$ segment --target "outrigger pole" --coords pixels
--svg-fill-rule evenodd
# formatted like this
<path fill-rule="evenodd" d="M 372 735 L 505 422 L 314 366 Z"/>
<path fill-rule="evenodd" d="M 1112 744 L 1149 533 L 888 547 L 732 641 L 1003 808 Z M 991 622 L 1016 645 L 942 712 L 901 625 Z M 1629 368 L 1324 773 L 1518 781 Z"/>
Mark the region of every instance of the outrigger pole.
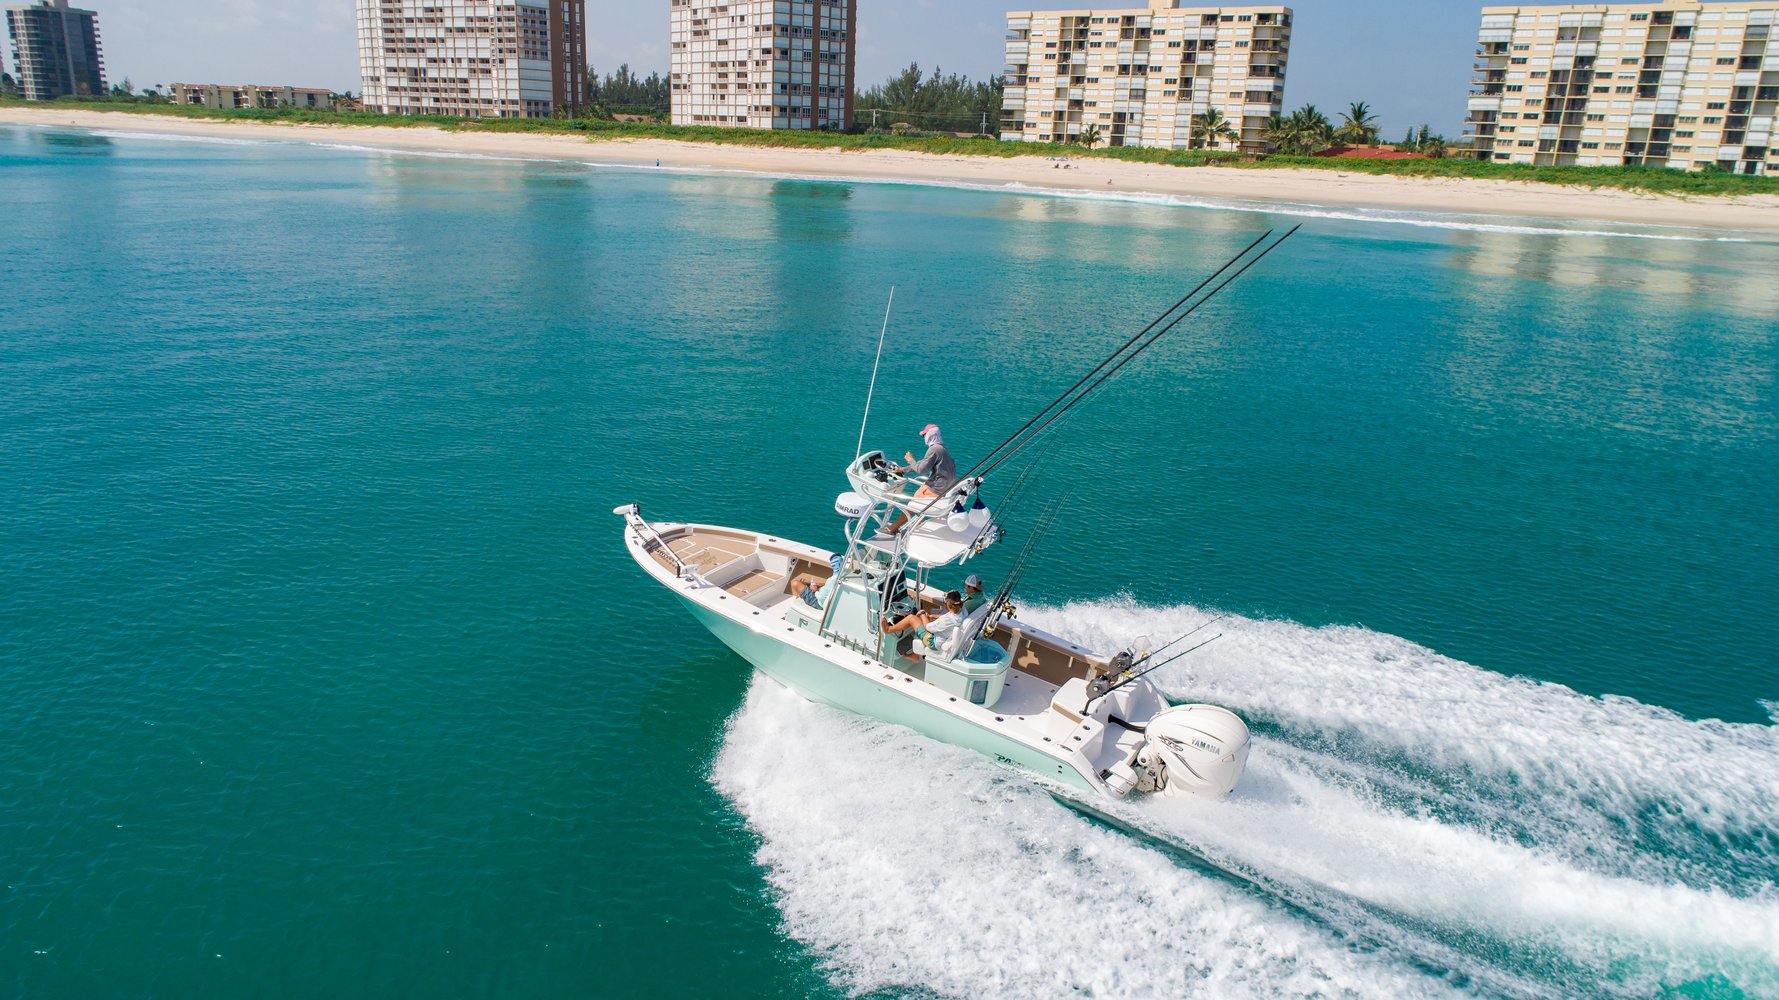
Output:
<path fill-rule="evenodd" d="M 855 452 L 855 462 L 862 454 L 862 446 L 868 421 L 876 377 L 881 358 L 881 353 L 887 331 L 896 286 L 891 286 L 875 358 L 857 446 Z"/>
<path fill-rule="evenodd" d="M 1203 280 L 1194 289 L 1111 354 L 978 462 L 965 477 L 983 475 L 997 467 L 1026 445 L 1060 416 L 1100 387 L 1130 361 L 1142 353 L 1295 233 L 1302 226 L 1295 226 L 1254 255 L 1247 256 L 1274 231 L 1267 231 Z M 1244 258 L 1248 258 L 1235 272 L 1225 277 L 1195 302 L 1176 315 L 1176 311 Z M 1149 331 L 1154 331 L 1145 342 L 1137 344 Z"/>
<path fill-rule="evenodd" d="M 1256 247 L 1274 231 L 1268 230 L 1229 260 L 1156 318 L 1121 345 L 1075 383 L 1034 415 L 1020 428 L 984 456 L 963 478 L 969 478 L 1052 409 L 1062 403 L 1097 374 L 1108 364 L 1165 320 L 1217 277 Z"/>

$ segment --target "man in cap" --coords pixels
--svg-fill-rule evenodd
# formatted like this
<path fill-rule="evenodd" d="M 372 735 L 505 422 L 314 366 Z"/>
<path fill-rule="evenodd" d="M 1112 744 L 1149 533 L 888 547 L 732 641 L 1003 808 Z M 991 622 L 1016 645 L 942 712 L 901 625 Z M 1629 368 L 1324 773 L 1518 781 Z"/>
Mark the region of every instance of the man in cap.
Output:
<path fill-rule="evenodd" d="M 943 614 L 918 610 L 893 623 L 885 617 L 880 619 L 880 626 L 885 633 L 895 634 L 912 629 L 912 642 L 905 639 L 897 645 L 898 652 L 908 656 L 924 656 L 928 651 L 945 649 L 948 642 L 963 624 L 965 614 L 962 595 L 954 590 L 945 594 Z"/>
<path fill-rule="evenodd" d="M 925 455 L 917 462 L 911 451 L 904 454 L 907 465 L 893 466 L 898 474 L 924 476 L 925 480 L 916 492 L 914 497 L 940 497 L 956 485 L 958 479 L 955 461 L 943 443 L 942 434 L 938 425 L 930 423 L 921 430 L 921 436 L 927 447 Z M 909 518 L 904 512 L 886 530 L 892 534 L 900 530 Z"/>
<path fill-rule="evenodd" d="M 966 614 L 974 612 L 986 602 L 981 579 L 979 575 L 972 573 L 964 580 L 963 607 Z"/>

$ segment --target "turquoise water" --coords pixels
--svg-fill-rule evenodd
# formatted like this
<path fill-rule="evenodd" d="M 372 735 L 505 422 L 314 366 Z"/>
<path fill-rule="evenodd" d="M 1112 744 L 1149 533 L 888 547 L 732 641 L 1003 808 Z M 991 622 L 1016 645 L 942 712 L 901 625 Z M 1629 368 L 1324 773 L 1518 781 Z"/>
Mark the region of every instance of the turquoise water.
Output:
<path fill-rule="evenodd" d="M 1006 193 L 396 155 L 291 143 L 205 142 L 0 125 L 0 496 L 0 993 L 23 996 L 684 996 L 1779 995 L 1779 388 L 1779 245 L 1581 232 L 1602 227 L 1443 219 L 1384 222 Z M 981 451 L 1261 229 L 1303 221 L 1299 235 L 1066 423 L 1044 471 L 1070 498 L 1035 553 L 1020 592 L 1027 618 L 1101 646 L 1230 613 L 1223 639 L 1161 678 L 1172 695 L 1236 707 L 1259 734 L 1248 782 L 1230 802 L 1130 805 L 1116 829 L 1077 814 L 976 757 L 798 701 L 722 650 L 626 561 L 611 506 L 636 499 L 651 516 L 741 524 L 828 544 L 888 286 L 898 287 L 870 439 L 899 452 L 934 418 L 963 458 Z M 996 577 L 1018 544 L 983 561 Z"/>

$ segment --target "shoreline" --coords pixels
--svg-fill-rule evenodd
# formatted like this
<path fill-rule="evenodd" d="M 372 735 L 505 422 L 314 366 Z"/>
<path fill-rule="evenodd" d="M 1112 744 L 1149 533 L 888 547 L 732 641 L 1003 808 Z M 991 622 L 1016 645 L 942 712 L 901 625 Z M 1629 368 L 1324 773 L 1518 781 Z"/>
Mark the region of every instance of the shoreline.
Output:
<path fill-rule="evenodd" d="M 1074 160 L 1066 171 L 1047 158 L 944 155 L 895 150 L 853 150 L 734 146 L 659 139 L 597 139 L 568 135 L 444 131 L 434 128 L 204 121 L 109 111 L 0 107 L 0 123 L 216 138 L 253 138 L 425 153 L 463 153 L 493 158 L 547 160 L 627 167 L 667 166 L 677 171 L 734 173 L 891 183 L 913 183 L 1041 194 L 1177 199 L 1185 207 L 1200 199 L 1233 210 L 1308 209 L 1459 215 L 1509 228 L 1528 219 L 1779 235 L 1779 195 L 1689 197 L 1492 179 L 1410 177 L 1352 173 L 1331 169 L 1180 167 L 1097 158 Z"/>

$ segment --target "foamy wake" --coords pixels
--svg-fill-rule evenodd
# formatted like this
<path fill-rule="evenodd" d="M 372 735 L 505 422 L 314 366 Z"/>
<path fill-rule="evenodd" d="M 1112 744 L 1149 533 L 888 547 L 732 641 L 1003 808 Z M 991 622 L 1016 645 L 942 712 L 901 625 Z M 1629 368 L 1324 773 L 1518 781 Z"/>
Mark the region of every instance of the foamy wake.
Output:
<path fill-rule="evenodd" d="M 757 858 L 766 868 L 789 934 L 816 951 L 837 981 L 854 992 L 920 990 L 951 997 L 1370 996 L 1442 995 L 1449 988 L 1381 957 L 1364 954 L 1239 889 L 1176 864 L 1167 855 L 1080 816 L 971 752 L 803 701 L 775 683 L 757 676 L 712 771 L 719 788 L 739 808 L 761 840 Z"/>
<path fill-rule="evenodd" d="M 1490 673 L 1376 632 L 1228 619 L 1222 640 L 1157 676 L 1174 699 L 1224 703 L 1246 715 L 1260 734 L 1245 783 L 1228 801 L 1156 800 L 1118 804 L 1112 813 L 1141 837 L 1094 824 L 973 754 L 812 704 L 759 679 L 732 724 L 713 777 L 755 830 L 790 933 L 824 956 L 840 982 L 856 990 L 921 987 L 955 996 L 1154 995 L 1420 995 L 1463 987 L 1504 994 L 1643 994 L 1703 982 L 1729 983 L 1751 995 L 1779 994 L 1779 728 L 1689 721 L 1662 709 Z M 1162 638 L 1204 621 L 1202 611 L 1102 602 L 1028 609 L 1023 618 L 1102 649 L 1145 632 Z M 1208 875 L 1177 858 L 1176 846 L 1233 877 Z"/>

